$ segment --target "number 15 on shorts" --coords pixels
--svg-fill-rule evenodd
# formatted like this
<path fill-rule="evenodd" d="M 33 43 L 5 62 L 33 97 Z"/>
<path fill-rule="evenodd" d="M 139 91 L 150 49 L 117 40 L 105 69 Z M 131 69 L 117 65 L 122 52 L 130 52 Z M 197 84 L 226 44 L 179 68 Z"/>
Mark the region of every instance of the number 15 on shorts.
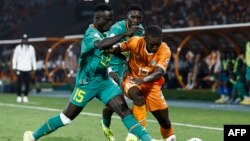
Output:
<path fill-rule="evenodd" d="M 74 95 L 73 100 L 75 100 L 77 102 L 81 103 L 83 101 L 85 92 L 79 89 L 77 89 Z"/>

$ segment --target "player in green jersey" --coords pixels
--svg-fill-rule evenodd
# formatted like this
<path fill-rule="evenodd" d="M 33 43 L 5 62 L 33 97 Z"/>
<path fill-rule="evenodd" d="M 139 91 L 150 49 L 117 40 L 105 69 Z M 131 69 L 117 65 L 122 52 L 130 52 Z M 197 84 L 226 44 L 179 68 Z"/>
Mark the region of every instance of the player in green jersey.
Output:
<path fill-rule="evenodd" d="M 123 20 L 116 22 L 107 33 L 107 36 L 112 37 L 127 32 L 131 26 L 139 26 L 140 30 L 136 32 L 130 36 L 127 36 L 121 39 L 120 42 L 128 41 L 130 37 L 135 36 L 143 36 L 144 32 L 144 29 L 142 25 L 143 17 L 143 9 L 140 5 L 136 4 L 131 4 L 128 8 L 127 18 Z M 108 69 L 108 73 L 112 80 L 120 86 L 123 79 L 124 74 L 127 69 L 127 65 L 126 63 L 127 59 L 129 56 L 129 52 L 124 52 L 126 53 L 111 54 L 110 57 L 110 65 Z M 104 133 L 108 140 L 113 141 L 115 140 L 112 131 L 110 130 L 111 118 L 111 117 L 113 113 L 112 109 L 105 107 L 103 111 L 103 118 L 101 122 L 101 123 Z M 127 136 L 133 136 L 130 132 Z"/>
<path fill-rule="evenodd" d="M 122 42 L 127 41 L 130 37 L 135 36 L 143 36 L 144 32 L 144 29 L 141 23 L 142 23 L 143 17 L 143 8 L 139 5 L 135 4 L 131 4 L 128 9 L 127 18 L 123 20 L 116 22 L 107 33 L 109 37 L 111 37 L 127 32 L 130 27 L 133 26 L 137 26 L 142 30 L 140 30 L 129 36 L 127 36 L 121 39 L 120 42 Z M 126 66 L 127 56 L 128 58 L 129 54 L 127 51 L 126 53 L 120 54 L 114 54 L 116 55 L 111 54 L 110 65 L 109 69 L 109 73 L 110 77 L 114 79 L 116 82 L 121 83 L 122 80 L 127 67 Z"/>
<path fill-rule="evenodd" d="M 128 31 L 124 33 L 111 38 L 105 38 L 104 33 L 109 30 L 112 24 L 113 16 L 113 12 L 111 6 L 107 4 L 102 3 L 97 5 L 94 9 L 94 17 L 93 24 L 91 24 L 85 33 L 82 43 L 81 52 L 75 87 L 70 98 L 70 100 L 65 109 L 59 114 L 55 116 L 50 118 L 43 124 L 37 129 L 34 132 L 30 131 L 26 131 L 23 137 L 23 141 L 33 141 L 37 140 L 42 137 L 51 133 L 57 129 L 66 125 L 70 124 L 73 119 L 79 114 L 89 101 L 96 97 L 106 105 L 110 107 L 121 117 L 122 121 L 128 130 L 137 135 L 143 141 L 155 141 L 152 138 L 138 122 L 133 116 L 130 110 L 127 105 L 120 89 L 116 84 L 115 86 L 108 77 L 107 72 L 107 67 L 110 61 L 109 54 L 105 53 L 104 49 L 108 48 L 117 42 L 121 39 L 132 34 L 139 29 L 135 27 L 131 27 Z"/>

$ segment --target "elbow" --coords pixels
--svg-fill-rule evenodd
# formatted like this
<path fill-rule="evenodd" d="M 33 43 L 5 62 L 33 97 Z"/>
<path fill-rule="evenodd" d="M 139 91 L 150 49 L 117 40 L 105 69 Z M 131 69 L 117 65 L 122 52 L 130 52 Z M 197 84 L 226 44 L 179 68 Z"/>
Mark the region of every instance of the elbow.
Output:
<path fill-rule="evenodd" d="M 160 74 L 156 76 L 156 79 L 160 79 L 163 75 L 164 74 Z"/>
<path fill-rule="evenodd" d="M 96 41 L 94 44 L 95 48 L 100 49 L 102 49 L 104 44 L 100 41 Z"/>
<path fill-rule="evenodd" d="M 95 42 L 94 47 L 95 45 L 95 48 L 102 50 L 107 48 L 108 47 L 105 41 L 103 40 L 101 41 L 99 41 Z"/>
<path fill-rule="evenodd" d="M 98 44 L 95 44 L 95 48 L 100 49 L 101 51 L 102 47 L 102 46 Z"/>

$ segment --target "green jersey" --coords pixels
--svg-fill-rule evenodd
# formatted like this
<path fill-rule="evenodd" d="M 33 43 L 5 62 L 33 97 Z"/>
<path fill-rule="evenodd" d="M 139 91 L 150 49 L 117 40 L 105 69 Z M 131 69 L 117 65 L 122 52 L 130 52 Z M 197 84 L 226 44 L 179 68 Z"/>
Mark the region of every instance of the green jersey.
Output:
<path fill-rule="evenodd" d="M 109 79 L 107 72 L 107 68 L 109 64 L 110 59 L 108 54 L 104 53 L 102 50 L 95 48 L 94 43 L 99 40 L 103 40 L 106 36 L 101 33 L 91 24 L 87 30 L 86 31 L 82 41 L 81 50 L 81 55 L 79 59 L 79 67 L 77 72 L 76 83 L 75 87 L 71 95 L 70 101 L 74 104 L 83 107 L 91 100 L 95 97 L 101 101 L 106 105 L 107 104 L 109 100 L 118 95 L 122 94 L 120 88 Z"/>
<path fill-rule="evenodd" d="M 104 53 L 102 50 L 96 49 L 94 45 L 95 41 L 102 40 L 106 37 L 96 29 L 95 29 L 93 25 L 91 24 L 87 30 L 83 38 L 81 48 L 81 55 L 79 59 L 79 66 L 77 74 L 76 83 L 76 85 L 81 84 L 85 84 L 89 82 L 90 81 L 94 81 L 103 80 L 108 78 L 107 73 L 107 66 L 109 65 L 110 57 L 109 55 Z"/>
<path fill-rule="evenodd" d="M 127 52 L 125 52 L 123 53 L 124 57 L 122 58 L 120 58 L 114 55 L 111 55 L 110 58 L 110 66 L 114 72 L 118 73 L 118 74 L 120 78 L 123 77 L 123 74 L 126 68 L 126 58 L 124 61 L 124 58 L 129 56 L 129 53 Z M 127 20 L 123 20 L 118 22 L 113 25 L 108 33 L 107 33 L 109 37 L 111 37 L 127 32 L 128 28 L 128 22 Z M 143 36 L 144 32 L 144 29 L 142 25 L 138 25 L 140 26 L 142 30 L 138 31 L 138 32 L 133 34 L 132 36 Z M 120 40 L 122 42 L 129 40 L 130 37 L 128 36 Z"/>

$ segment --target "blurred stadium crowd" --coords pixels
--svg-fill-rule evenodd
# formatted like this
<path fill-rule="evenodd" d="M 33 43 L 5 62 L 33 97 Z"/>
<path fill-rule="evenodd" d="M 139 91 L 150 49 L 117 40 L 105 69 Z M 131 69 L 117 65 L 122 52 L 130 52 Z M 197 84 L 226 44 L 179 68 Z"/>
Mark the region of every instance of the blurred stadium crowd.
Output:
<path fill-rule="evenodd" d="M 144 9 L 144 25 L 157 24 L 161 26 L 165 29 L 210 25 L 220 25 L 238 23 L 248 23 L 250 20 L 250 3 L 248 0 L 210 0 L 206 1 L 202 0 L 131 0 L 122 1 L 110 0 L 110 4 L 115 5 L 115 19 L 120 20 L 125 17 L 127 8 L 131 3 L 137 3 L 142 5 Z M 238 73 L 243 70 L 244 65 L 240 65 L 244 59 L 241 54 L 236 55 L 235 53 L 221 52 L 214 50 L 205 56 L 196 52 L 188 51 L 180 56 L 179 69 L 183 79 L 186 84 L 186 89 L 208 88 L 215 91 L 223 85 L 221 76 L 227 74 L 228 78 L 227 86 L 232 87 L 233 83 L 229 79 L 236 80 L 234 73 Z M 9 39 L 19 37 L 17 33 L 21 30 L 19 25 L 24 24 L 33 18 L 42 13 L 46 12 L 47 9 L 56 6 L 70 6 L 76 8 L 75 19 L 79 23 L 79 28 L 75 28 L 66 34 L 83 34 L 82 29 L 85 29 L 90 21 L 86 22 L 85 18 L 89 20 L 88 10 L 97 3 L 105 1 L 101 0 L 88 1 L 80 0 L 34 0 L 30 1 L 26 0 L 1 0 L 0 3 L 0 39 Z M 1 79 L 11 86 L 12 78 L 4 77 L 12 74 L 9 69 L 11 57 L 13 49 L 9 50 L 0 46 L 0 63 L 1 67 L 0 72 Z M 45 74 L 44 63 L 44 55 L 47 48 L 37 57 L 38 65 L 38 82 L 60 82 L 63 75 L 64 71 L 59 71 L 54 76 L 53 80 L 49 80 Z M 172 59 L 167 71 L 166 78 L 168 82 L 163 88 L 181 88 L 176 78 L 174 64 Z M 59 67 L 69 69 L 66 65 L 71 63 L 63 62 L 67 60 L 62 60 L 62 56 L 55 57 L 48 63 L 49 71 Z M 77 50 L 75 53 L 71 59 L 76 63 Z M 69 72 L 75 72 L 75 66 L 73 70 L 66 70 Z M 63 33 L 57 33 L 58 35 L 62 35 L 66 32 L 60 31 Z M 234 72 L 229 72 L 230 66 Z M 6 91 L 12 91 L 14 88 L 10 88 Z M 173 50 L 173 59 L 175 54 Z M 223 93 L 222 90 L 218 93 Z"/>
<path fill-rule="evenodd" d="M 243 23 L 250 21 L 250 11 L 248 10 L 250 7 L 249 1 L 245 0 L 211 0 L 207 1 L 197 0 L 131 0 L 122 1 L 122 5 L 121 3 L 114 0 L 110 0 L 110 3 L 116 5 L 115 9 L 116 17 L 117 20 L 124 18 L 126 10 L 129 4 L 134 3 L 139 3 L 144 7 L 145 11 L 144 13 L 145 15 L 144 25 L 154 24 L 158 24 L 165 28 L 173 28 L 184 27 L 222 24 Z M 85 2 L 84 0 L 45 0 L 47 1 L 37 0 L 28 1 L 26 0 L 0 0 L 0 7 L 1 10 L 0 15 L 0 37 L 3 37 L 7 35 L 12 36 L 9 34 L 15 34 L 16 30 L 18 30 L 18 26 L 23 23 L 46 11 L 48 8 L 58 6 L 74 6 L 81 5 L 82 10 L 87 9 L 93 5 L 99 2 L 103 2 L 103 0 L 99 0 L 89 1 Z M 80 26 L 88 26 L 86 24 Z"/>

